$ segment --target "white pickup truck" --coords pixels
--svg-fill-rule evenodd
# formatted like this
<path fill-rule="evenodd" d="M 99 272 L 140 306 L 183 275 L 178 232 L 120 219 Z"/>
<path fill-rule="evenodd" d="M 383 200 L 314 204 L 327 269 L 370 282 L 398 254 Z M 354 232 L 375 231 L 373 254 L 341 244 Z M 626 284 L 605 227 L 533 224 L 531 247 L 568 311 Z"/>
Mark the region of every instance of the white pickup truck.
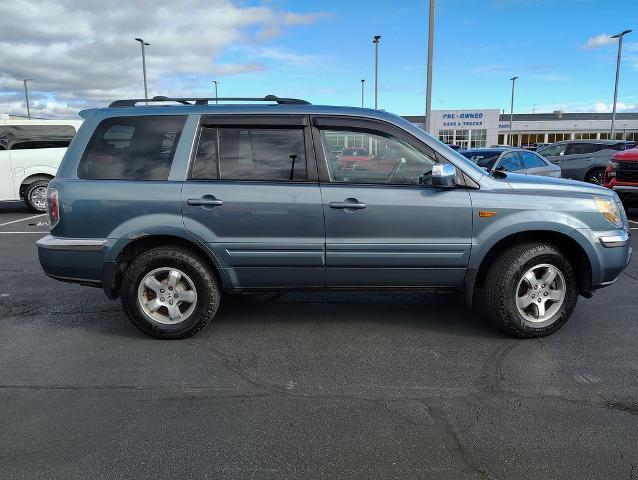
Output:
<path fill-rule="evenodd" d="M 48 183 L 54 176 L 70 142 L 82 122 L 81 120 L 65 120 L 17 119 L 3 113 L 0 117 L 0 201 L 18 201 L 23 199 L 30 209 L 41 212 L 46 210 L 46 192 Z"/>

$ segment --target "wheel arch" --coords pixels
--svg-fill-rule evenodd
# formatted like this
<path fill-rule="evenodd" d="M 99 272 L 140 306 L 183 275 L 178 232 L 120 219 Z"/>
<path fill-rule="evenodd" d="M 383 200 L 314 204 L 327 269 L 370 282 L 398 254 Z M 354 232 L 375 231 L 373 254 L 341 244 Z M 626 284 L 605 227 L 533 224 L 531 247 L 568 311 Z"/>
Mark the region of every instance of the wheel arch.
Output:
<path fill-rule="evenodd" d="M 19 188 L 19 194 L 21 198 L 25 195 L 28 186 L 37 181 L 49 181 L 53 179 L 54 175 L 43 173 L 39 173 L 30 175 L 23 179 Z"/>
<path fill-rule="evenodd" d="M 228 284 L 228 280 L 224 274 L 224 270 L 212 252 L 203 244 L 194 240 L 171 234 L 159 234 L 144 236 L 130 240 L 115 252 L 111 251 L 109 256 L 115 256 L 114 260 L 105 262 L 103 274 L 103 287 L 108 297 L 112 299 L 117 298 L 120 293 L 121 281 L 126 270 L 131 262 L 142 253 L 153 248 L 163 246 L 179 247 L 193 253 L 202 259 L 208 266 L 218 282 L 222 291 Z"/>
<path fill-rule="evenodd" d="M 544 230 L 528 230 L 508 235 L 500 239 L 493 244 L 481 260 L 479 266 L 466 277 L 466 300 L 468 307 L 472 305 L 474 292 L 483 288 L 487 272 L 494 260 L 501 252 L 514 245 L 526 242 L 539 242 L 553 244 L 568 258 L 575 269 L 577 278 L 579 282 L 579 293 L 584 296 L 591 297 L 592 281 L 592 265 L 588 254 L 581 244 L 571 236 L 561 232 Z"/>

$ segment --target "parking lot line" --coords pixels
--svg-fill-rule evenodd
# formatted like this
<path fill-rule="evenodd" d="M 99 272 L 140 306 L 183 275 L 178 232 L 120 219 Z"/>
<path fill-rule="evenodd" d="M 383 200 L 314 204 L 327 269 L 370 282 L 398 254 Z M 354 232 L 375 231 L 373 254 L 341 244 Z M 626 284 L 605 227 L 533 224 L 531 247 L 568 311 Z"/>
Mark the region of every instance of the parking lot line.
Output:
<path fill-rule="evenodd" d="M 33 216 L 32 216 L 20 219 L 9 221 L 4 223 L 0 223 L 0 227 L 29 220 L 37 218 L 44 216 L 46 216 L 46 214 L 41 214 Z"/>
<path fill-rule="evenodd" d="M 638 225 L 638 221 L 630 220 L 628 220 L 629 222 L 634 224 Z"/>

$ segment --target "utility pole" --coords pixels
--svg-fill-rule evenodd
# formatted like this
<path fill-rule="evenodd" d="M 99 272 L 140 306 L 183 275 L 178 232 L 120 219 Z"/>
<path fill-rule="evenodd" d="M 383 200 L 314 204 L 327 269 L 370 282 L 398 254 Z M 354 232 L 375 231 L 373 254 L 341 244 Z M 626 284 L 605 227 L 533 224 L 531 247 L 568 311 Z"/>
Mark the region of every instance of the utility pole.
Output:
<path fill-rule="evenodd" d="M 429 17 L 428 21 L 429 25 L 428 44 L 427 71 L 426 100 L 426 104 L 424 126 L 425 131 L 429 133 L 431 124 L 431 107 L 432 85 L 432 73 L 433 57 L 434 35 L 435 11 L 435 0 L 429 0 Z"/>
<path fill-rule="evenodd" d="M 26 102 L 27 116 L 29 120 L 31 119 L 30 110 L 27 81 L 28 82 L 34 80 L 30 78 L 23 78 L 22 81 L 24 86 L 25 100 Z"/>
<path fill-rule="evenodd" d="M 361 79 L 361 108 L 364 108 L 364 91 L 365 79 Z"/>
<path fill-rule="evenodd" d="M 510 115 L 510 126 L 509 130 L 510 132 L 509 137 L 510 145 L 512 140 L 513 118 L 514 99 L 515 85 L 515 81 L 520 77 L 516 76 L 515 76 L 509 80 L 513 81 L 512 82 L 511 100 Z"/>
<path fill-rule="evenodd" d="M 626 30 L 622 32 L 612 36 L 611 38 L 618 38 L 618 48 L 616 70 L 615 83 L 613 103 L 612 118 L 611 123 L 611 132 L 610 139 L 614 140 L 615 134 L 615 121 L 616 111 L 617 97 L 619 78 L 619 74 L 621 61 L 623 36 L 633 31 L 631 30 Z"/>
<path fill-rule="evenodd" d="M 139 38 L 135 38 L 135 40 L 139 42 L 141 46 L 142 58 L 143 73 L 144 91 L 144 96 L 145 100 L 148 100 L 147 81 L 146 71 L 145 58 L 145 46 L 150 46 L 150 43 L 145 42 L 143 39 Z M 148 106 L 148 101 L 147 104 Z"/>
<path fill-rule="evenodd" d="M 213 79 L 212 83 L 214 84 L 215 88 L 215 103 L 218 104 L 218 84 L 220 84 L 221 83 Z"/>
<path fill-rule="evenodd" d="M 374 95 L 374 99 L 375 109 L 378 109 L 378 49 L 379 43 L 381 36 L 376 34 L 373 38 L 373 43 L 375 46 L 375 54 L 374 77 L 374 84 L 375 82 L 374 88 L 375 90 Z"/>

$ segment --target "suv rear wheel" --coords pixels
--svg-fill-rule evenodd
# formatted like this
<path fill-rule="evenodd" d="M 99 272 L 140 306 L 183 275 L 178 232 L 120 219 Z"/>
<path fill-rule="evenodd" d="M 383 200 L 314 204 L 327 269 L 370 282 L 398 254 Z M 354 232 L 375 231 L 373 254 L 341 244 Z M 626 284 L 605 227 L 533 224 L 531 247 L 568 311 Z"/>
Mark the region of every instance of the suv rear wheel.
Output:
<path fill-rule="evenodd" d="M 46 212 L 46 192 L 47 194 L 48 181 L 44 180 L 39 180 L 28 185 L 25 190 L 24 196 L 24 200 L 27 206 L 32 210 L 38 212 Z"/>
<path fill-rule="evenodd" d="M 520 338 L 530 338 L 546 336 L 556 331 L 566 323 L 575 308 L 579 293 L 574 269 L 557 248 L 550 244 L 533 242 L 511 247 L 500 255 L 489 269 L 484 285 L 487 314 L 496 325 L 506 332 Z"/>
<path fill-rule="evenodd" d="M 147 335 L 161 339 L 179 339 L 189 337 L 197 333 L 211 321 L 218 309 L 220 297 L 218 285 L 215 277 L 202 259 L 187 250 L 174 247 L 157 247 L 144 252 L 135 259 L 125 273 L 122 285 L 122 304 L 125 312 L 133 324 Z"/>

